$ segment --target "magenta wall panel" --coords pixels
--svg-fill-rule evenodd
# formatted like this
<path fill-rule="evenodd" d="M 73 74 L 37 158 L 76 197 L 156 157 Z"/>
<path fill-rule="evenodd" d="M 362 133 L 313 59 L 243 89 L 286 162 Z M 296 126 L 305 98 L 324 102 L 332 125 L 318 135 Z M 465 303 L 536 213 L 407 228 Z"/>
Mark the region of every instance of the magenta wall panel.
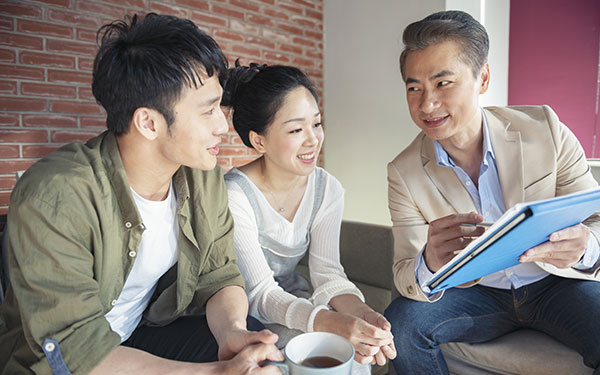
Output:
<path fill-rule="evenodd" d="M 527 105 L 548 104 L 557 112 L 560 118 L 575 134 L 582 144 L 588 157 L 600 157 L 600 139 L 596 140 L 595 155 L 592 155 L 594 132 L 597 125 L 598 78 L 600 34 L 600 0 L 510 0 L 509 70 L 508 105 Z"/>

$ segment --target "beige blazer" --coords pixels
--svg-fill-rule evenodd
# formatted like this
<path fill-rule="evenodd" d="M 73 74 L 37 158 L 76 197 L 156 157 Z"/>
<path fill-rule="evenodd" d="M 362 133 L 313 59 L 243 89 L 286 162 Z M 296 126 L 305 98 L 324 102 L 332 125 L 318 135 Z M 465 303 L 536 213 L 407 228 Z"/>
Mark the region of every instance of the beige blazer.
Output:
<path fill-rule="evenodd" d="M 592 176 L 582 148 L 573 133 L 559 121 L 552 109 L 546 106 L 525 106 L 521 107 L 489 107 L 484 110 L 495 155 L 500 182 L 507 209 L 521 202 L 549 198 L 595 187 L 597 183 Z M 433 141 L 421 132 L 407 148 L 388 164 L 388 198 L 393 228 L 395 252 L 393 266 L 395 285 L 401 295 L 416 300 L 427 300 L 416 281 L 415 262 L 418 254 L 427 241 L 428 222 L 452 214 L 477 211 L 468 192 L 451 169 L 438 166 Z M 590 273 L 569 269 L 559 269 L 546 263 L 536 263 L 545 271 L 563 277 L 593 280 L 600 280 L 600 268 L 597 263 Z M 596 238 L 600 238 L 600 217 L 596 214 L 586 221 Z M 471 286 L 477 282 L 473 282 L 463 286 Z"/>

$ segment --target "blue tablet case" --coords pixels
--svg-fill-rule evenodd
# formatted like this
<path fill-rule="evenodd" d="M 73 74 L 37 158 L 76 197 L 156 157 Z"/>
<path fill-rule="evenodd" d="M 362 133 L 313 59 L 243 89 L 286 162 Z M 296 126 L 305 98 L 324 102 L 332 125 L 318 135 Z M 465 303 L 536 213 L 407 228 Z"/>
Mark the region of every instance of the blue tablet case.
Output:
<path fill-rule="evenodd" d="M 427 284 L 432 294 L 479 278 L 510 267 L 520 263 L 519 258 L 525 251 L 548 240 L 550 234 L 556 231 L 582 222 L 600 209 L 600 188 L 576 193 L 540 201 L 518 204 L 497 221 L 506 220 L 502 226 L 496 228 L 492 227 L 470 245 L 464 253 L 452 260 L 450 264 L 437 272 Z"/>

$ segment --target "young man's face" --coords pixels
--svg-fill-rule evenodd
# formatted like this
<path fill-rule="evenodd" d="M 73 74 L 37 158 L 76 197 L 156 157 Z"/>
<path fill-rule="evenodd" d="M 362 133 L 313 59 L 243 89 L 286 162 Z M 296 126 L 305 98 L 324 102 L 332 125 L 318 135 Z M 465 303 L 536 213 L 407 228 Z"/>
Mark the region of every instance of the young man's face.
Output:
<path fill-rule="evenodd" d="M 173 108 L 174 121 L 168 130 L 161 137 L 160 149 L 162 154 L 168 161 L 178 165 L 182 165 L 201 170 L 209 170 L 215 167 L 219 150 L 218 145 L 221 141 L 221 135 L 228 131 L 228 124 L 220 106 L 222 91 L 217 74 L 210 77 L 201 77 L 204 84 L 196 88 L 184 87 L 180 97 Z"/>
<path fill-rule="evenodd" d="M 460 58 L 462 51 L 458 43 L 454 41 L 446 41 L 428 47 L 423 50 L 410 52 L 407 57 L 405 63 L 407 98 L 411 118 L 420 129 L 430 138 L 441 142 L 468 137 L 479 129 L 481 125 L 481 115 L 479 107 L 479 95 L 486 91 L 489 79 L 489 69 L 487 63 L 475 79 L 471 67 L 463 62 Z"/>

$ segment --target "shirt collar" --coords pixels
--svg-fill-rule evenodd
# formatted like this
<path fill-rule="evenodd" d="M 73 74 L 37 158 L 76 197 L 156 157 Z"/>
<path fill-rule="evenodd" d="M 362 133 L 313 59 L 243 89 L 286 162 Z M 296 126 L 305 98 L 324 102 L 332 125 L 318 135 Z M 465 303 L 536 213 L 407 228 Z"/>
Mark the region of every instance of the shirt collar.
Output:
<path fill-rule="evenodd" d="M 483 163 L 488 166 L 489 160 L 495 161 L 495 156 L 489 133 L 487 120 L 483 109 L 481 109 L 483 122 Z M 443 148 L 440 143 L 436 140 L 434 144 L 436 154 L 437 164 L 440 166 L 452 168 L 456 166 L 448 154 Z"/>

